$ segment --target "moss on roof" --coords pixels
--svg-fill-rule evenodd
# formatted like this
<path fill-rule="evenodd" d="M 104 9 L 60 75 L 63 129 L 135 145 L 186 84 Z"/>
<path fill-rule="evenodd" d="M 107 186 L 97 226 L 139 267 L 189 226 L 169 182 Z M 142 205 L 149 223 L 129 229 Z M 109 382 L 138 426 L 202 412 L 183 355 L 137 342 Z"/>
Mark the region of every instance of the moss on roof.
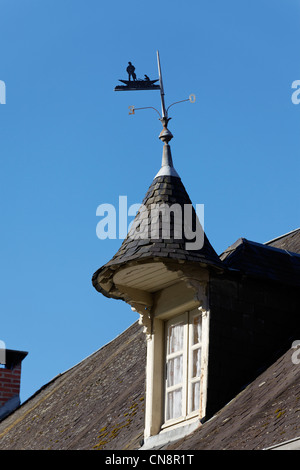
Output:
<path fill-rule="evenodd" d="M 135 323 L 117 338 L 69 370 L 55 378 L 41 389 L 12 414 L 0 423 L 0 449 L 53 450 L 71 450 L 134 449 L 139 447 L 139 443 L 143 436 L 144 422 L 144 392 L 146 351 L 145 346 L 145 337 L 139 325 Z"/>

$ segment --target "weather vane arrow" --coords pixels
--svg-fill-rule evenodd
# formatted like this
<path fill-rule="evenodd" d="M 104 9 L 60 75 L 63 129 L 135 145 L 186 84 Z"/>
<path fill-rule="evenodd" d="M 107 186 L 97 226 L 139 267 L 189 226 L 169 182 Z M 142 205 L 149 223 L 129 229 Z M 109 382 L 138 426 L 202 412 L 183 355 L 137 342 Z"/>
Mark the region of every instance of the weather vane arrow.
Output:
<path fill-rule="evenodd" d="M 129 62 L 126 70 L 128 74 L 128 80 L 118 80 L 125 85 L 119 85 L 115 87 L 115 91 L 160 90 L 161 102 L 161 115 L 156 108 L 150 106 L 150 107 L 135 108 L 134 106 L 129 106 L 129 114 L 134 115 L 136 110 L 147 109 L 153 109 L 159 114 L 161 123 L 163 124 L 163 130 L 160 135 L 159 138 L 165 142 L 167 142 L 173 138 L 172 134 L 167 128 L 168 123 L 171 118 L 168 117 L 168 111 L 170 107 L 176 104 L 183 102 L 189 101 L 193 103 L 195 102 L 195 95 L 191 94 L 188 99 L 177 101 L 173 103 L 166 109 L 164 96 L 165 96 L 163 84 L 160 60 L 159 51 L 157 51 L 157 58 L 159 79 L 152 80 L 146 75 L 144 75 L 144 79 L 137 79 L 136 77 L 135 68 L 131 62 Z M 159 81 L 159 85 L 155 83 Z"/>

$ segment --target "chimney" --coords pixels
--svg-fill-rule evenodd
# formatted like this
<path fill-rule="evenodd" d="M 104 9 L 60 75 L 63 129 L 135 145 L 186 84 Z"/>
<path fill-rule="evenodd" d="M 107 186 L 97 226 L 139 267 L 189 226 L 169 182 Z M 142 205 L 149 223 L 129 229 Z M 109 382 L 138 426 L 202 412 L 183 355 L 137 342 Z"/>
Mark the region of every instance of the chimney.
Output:
<path fill-rule="evenodd" d="M 21 371 L 21 361 L 27 356 L 28 352 L 6 349 L 1 348 L 0 351 L 0 421 L 17 408 L 20 404 L 20 393 Z"/>

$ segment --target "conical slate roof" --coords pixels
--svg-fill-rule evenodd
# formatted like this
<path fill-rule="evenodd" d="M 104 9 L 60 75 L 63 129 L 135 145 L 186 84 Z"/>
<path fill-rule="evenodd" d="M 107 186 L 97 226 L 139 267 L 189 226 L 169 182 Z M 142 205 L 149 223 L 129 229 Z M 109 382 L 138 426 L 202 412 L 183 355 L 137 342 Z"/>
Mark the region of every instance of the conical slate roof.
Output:
<path fill-rule="evenodd" d="M 202 229 L 199 223 L 190 199 L 182 182 L 173 165 L 170 147 L 168 143 L 164 143 L 162 167 L 155 177 L 146 194 L 139 211 L 132 225 L 132 229 L 128 234 L 118 251 L 108 263 L 95 272 L 92 281 L 95 288 L 106 296 L 114 297 L 112 278 L 117 269 L 123 267 L 128 263 L 136 262 L 141 263 L 151 261 L 171 261 L 199 263 L 203 266 L 220 266 L 221 262 Z M 192 241 L 192 233 L 197 235 Z"/>

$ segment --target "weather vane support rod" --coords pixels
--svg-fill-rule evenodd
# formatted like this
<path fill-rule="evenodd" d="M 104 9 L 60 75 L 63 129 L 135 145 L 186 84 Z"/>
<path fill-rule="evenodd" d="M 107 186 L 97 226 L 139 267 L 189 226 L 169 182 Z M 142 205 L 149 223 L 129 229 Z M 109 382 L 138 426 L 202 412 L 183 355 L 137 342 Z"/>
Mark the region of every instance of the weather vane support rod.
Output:
<path fill-rule="evenodd" d="M 161 102 L 162 112 L 162 116 L 163 118 L 167 117 L 167 111 L 165 106 L 164 95 L 164 91 L 162 77 L 160 60 L 159 53 L 158 49 L 157 52 L 157 56 L 158 68 L 160 87 Z"/>

